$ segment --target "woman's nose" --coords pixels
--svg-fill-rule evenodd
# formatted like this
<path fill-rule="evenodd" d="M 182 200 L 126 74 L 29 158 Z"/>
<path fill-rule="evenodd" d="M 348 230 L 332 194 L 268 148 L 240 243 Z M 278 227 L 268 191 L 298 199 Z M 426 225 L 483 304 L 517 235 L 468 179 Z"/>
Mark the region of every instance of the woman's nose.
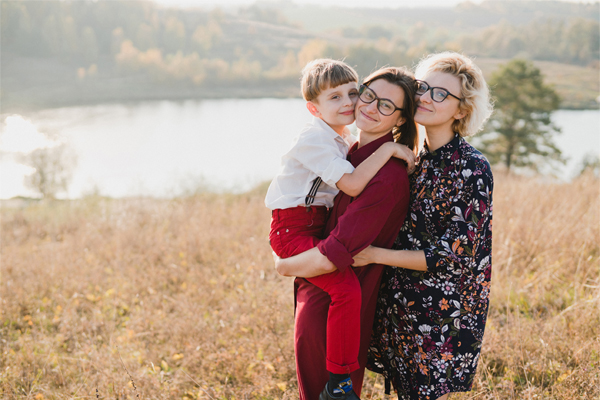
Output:
<path fill-rule="evenodd" d="M 423 101 L 428 103 L 431 102 L 431 90 L 427 90 L 426 92 L 419 96 L 417 96 L 417 101 Z"/>
<path fill-rule="evenodd" d="M 372 101 L 374 102 L 369 103 L 367 107 L 367 111 L 370 113 L 374 113 L 378 112 L 377 107 L 377 101 Z"/>

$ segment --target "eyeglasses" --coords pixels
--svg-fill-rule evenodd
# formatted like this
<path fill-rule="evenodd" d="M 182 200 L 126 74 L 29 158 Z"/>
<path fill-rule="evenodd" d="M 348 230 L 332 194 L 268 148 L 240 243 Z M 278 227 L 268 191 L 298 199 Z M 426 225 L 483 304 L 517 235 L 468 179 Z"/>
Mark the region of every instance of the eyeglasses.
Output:
<path fill-rule="evenodd" d="M 452 96 L 460 101 L 464 100 L 452 94 L 447 90 L 443 88 L 437 87 L 430 87 L 428 83 L 420 80 L 416 80 L 416 95 L 422 95 L 429 91 L 430 91 L 430 95 L 432 100 L 439 103 L 443 102 L 448 96 Z"/>
<path fill-rule="evenodd" d="M 389 116 L 393 114 L 396 110 L 404 110 L 401 108 L 397 107 L 391 100 L 378 97 L 374 91 L 365 85 L 361 85 L 359 89 L 359 98 L 363 103 L 369 104 L 377 100 L 377 108 L 380 113 L 385 116 Z"/>

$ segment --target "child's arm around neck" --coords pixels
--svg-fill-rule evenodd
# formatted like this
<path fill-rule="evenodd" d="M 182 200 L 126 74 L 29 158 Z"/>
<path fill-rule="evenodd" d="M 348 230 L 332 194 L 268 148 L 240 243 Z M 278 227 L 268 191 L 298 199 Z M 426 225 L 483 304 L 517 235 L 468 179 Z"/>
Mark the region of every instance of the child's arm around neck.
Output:
<path fill-rule="evenodd" d="M 392 142 L 387 142 L 381 146 L 359 165 L 355 169 L 352 173 L 345 173 L 342 177 L 336 184 L 337 188 L 346 194 L 352 197 L 358 196 L 364 189 L 370 181 L 377 173 L 388 161 L 391 157 L 395 157 L 405 161 L 407 165 L 407 169 L 409 174 L 413 172 L 415 167 L 415 155 L 407 146 Z"/>

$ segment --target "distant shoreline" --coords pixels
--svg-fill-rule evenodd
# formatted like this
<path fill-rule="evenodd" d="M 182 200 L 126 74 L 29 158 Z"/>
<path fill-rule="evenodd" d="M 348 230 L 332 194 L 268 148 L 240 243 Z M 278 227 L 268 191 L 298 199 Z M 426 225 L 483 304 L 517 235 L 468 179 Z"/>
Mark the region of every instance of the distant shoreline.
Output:
<path fill-rule="evenodd" d="M 294 85 L 282 85 L 276 89 L 271 87 L 269 91 L 265 91 L 264 87 L 246 86 L 224 88 L 216 87 L 209 88 L 201 87 L 187 87 L 182 90 L 179 85 L 168 88 L 160 87 L 164 90 L 133 89 L 128 91 L 123 89 L 118 94 L 102 88 L 100 84 L 85 90 L 76 90 L 72 87 L 53 88 L 43 91 L 36 91 L 35 97 L 31 94 L 24 92 L 13 94 L 7 99 L 3 98 L 0 103 L 0 114 L 25 113 L 57 108 L 121 103 L 132 104 L 149 101 L 176 101 L 199 100 L 236 99 L 284 98 L 301 98 L 298 87 Z"/>
<path fill-rule="evenodd" d="M 11 57 L 2 59 L 2 83 L 0 89 L 0 114 L 25 113 L 48 109 L 86 105 L 125 103 L 134 103 L 146 101 L 179 101 L 192 100 L 280 98 L 301 98 L 299 78 L 287 76 L 276 78 L 259 77 L 252 79 L 233 78 L 219 81 L 209 79 L 198 85 L 187 79 L 160 80 L 142 72 L 121 76 L 112 75 L 109 59 L 104 61 L 98 65 L 99 74 L 77 78 L 72 77 L 74 67 L 56 60 L 51 61 L 32 58 L 18 57 Z M 545 82 L 556 89 L 562 100 L 559 108 L 571 110 L 592 110 L 600 108 L 598 101 L 599 89 L 597 79 L 598 69 L 570 65 L 544 61 L 533 62 L 543 72 Z M 481 68 L 488 80 L 499 66 L 509 60 L 493 58 L 476 58 L 477 65 Z M 61 71 L 53 75 L 45 75 L 44 71 Z"/>
<path fill-rule="evenodd" d="M 29 104 L 17 103 L 6 106 L 0 102 L 0 115 L 38 112 L 43 110 L 70 107 L 107 105 L 116 104 L 136 104 L 145 102 L 202 100 L 245 99 L 257 99 L 268 98 L 283 99 L 292 98 L 301 99 L 300 94 L 295 94 L 293 88 L 289 88 L 278 92 L 265 93 L 259 89 L 253 90 L 244 89 L 237 91 L 232 91 L 225 93 L 219 90 L 211 91 L 202 95 L 163 93 L 156 93 L 150 96 L 106 96 L 91 98 L 82 97 L 78 98 L 65 98 L 60 100 L 40 99 Z M 580 111 L 600 109 L 600 104 L 585 106 L 577 106 L 567 102 L 560 105 L 559 110 L 573 110 Z"/>

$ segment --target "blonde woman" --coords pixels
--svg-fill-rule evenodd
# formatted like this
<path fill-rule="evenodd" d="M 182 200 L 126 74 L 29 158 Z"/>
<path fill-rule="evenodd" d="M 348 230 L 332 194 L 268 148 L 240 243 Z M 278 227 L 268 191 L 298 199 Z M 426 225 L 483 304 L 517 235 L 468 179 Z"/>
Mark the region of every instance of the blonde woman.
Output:
<path fill-rule="evenodd" d="M 398 393 L 398 399 L 447 399 L 450 392 L 470 391 L 478 363 L 488 308 L 491 271 L 491 237 L 493 179 L 489 164 L 485 157 L 463 138 L 477 133 L 491 113 L 489 91 L 480 69 L 468 58 L 460 54 L 445 52 L 431 55 L 421 61 L 416 69 L 417 87 L 417 107 L 415 121 L 425 127 L 426 136 L 417 171 L 410 177 L 411 193 L 409 211 L 393 250 L 370 247 L 354 257 L 356 267 L 373 263 L 388 265 L 382 279 L 369 354 L 368 368 L 385 375 L 387 393 L 390 381 Z"/>

